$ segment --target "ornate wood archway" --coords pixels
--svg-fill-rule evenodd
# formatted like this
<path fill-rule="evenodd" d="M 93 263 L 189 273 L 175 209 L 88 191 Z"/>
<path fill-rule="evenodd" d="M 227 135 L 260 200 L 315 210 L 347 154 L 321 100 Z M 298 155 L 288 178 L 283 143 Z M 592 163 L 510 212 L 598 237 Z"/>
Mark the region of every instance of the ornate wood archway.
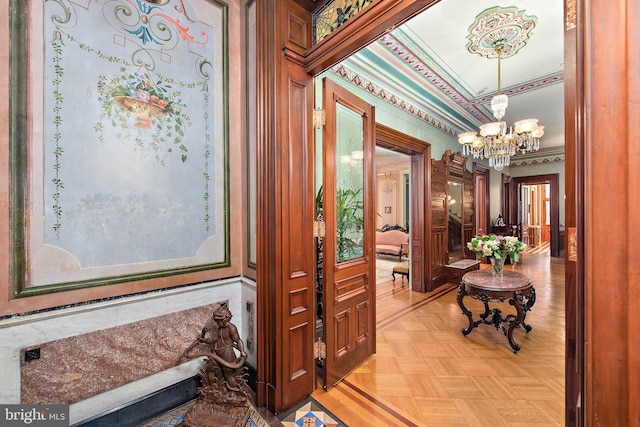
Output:
<path fill-rule="evenodd" d="M 640 60 L 640 39 L 634 34 L 636 16 L 640 16 L 640 3 L 631 1 L 589 0 L 565 0 L 567 29 L 565 33 L 566 59 L 565 97 L 566 155 L 567 250 L 571 255 L 566 264 L 567 310 L 567 425 L 639 425 L 637 402 L 640 398 L 640 340 L 634 339 L 635 295 L 640 295 L 640 263 L 630 256 L 635 246 L 633 230 L 638 221 L 636 205 L 640 204 L 640 194 L 633 185 L 640 180 L 640 161 L 631 139 L 640 116 Z M 425 0 L 379 0 L 317 46 L 312 48 L 310 11 L 317 6 L 313 0 L 266 0 L 257 2 L 258 74 L 257 118 L 258 194 L 258 404 L 279 412 L 305 398 L 313 390 L 311 345 L 314 333 L 304 326 L 307 318 L 290 314 L 313 313 L 313 193 L 312 182 L 311 120 L 313 76 L 341 60 L 415 14 L 437 2 Z M 292 331 L 301 331 L 298 336 L 303 349 L 290 356 Z M 296 164 L 306 175 L 293 174 L 290 165 Z"/>

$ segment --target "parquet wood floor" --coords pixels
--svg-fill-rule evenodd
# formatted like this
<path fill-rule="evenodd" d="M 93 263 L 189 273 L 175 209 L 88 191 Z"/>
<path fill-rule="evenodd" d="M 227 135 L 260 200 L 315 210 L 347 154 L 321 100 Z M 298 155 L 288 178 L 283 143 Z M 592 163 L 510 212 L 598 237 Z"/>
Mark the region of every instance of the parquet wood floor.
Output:
<path fill-rule="evenodd" d="M 564 353 L 565 349 L 564 258 L 550 258 L 548 244 L 529 250 L 515 267 L 506 266 L 531 277 L 537 296 L 535 305 L 527 315 L 527 322 L 534 329 L 528 334 L 521 328 L 514 331 L 514 340 L 523 347 L 517 354 L 513 353 L 504 334 L 491 325 L 480 325 L 465 337 L 460 331 L 469 324 L 456 302 L 456 285 L 446 284 L 428 294 L 409 291 L 406 287 L 393 289 L 391 281 L 377 286 L 377 353 L 346 377 L 339 385 L 328 391 L 318 388 L 312 396 L 350 427 L 371 426 L 564 426 Z M 476 318 L 482 304 L 467 297 L 465 302 Z M 512 312 L 513 308 L 506 302 L 500 306 L 504 313 Z"/>

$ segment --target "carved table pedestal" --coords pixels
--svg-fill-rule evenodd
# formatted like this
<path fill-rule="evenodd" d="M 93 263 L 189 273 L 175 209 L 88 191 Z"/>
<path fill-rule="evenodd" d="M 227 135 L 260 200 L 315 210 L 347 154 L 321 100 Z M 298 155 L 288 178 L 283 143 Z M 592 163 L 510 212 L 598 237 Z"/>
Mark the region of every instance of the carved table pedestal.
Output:
<path fill-rule="evenodd" d="M 525 323 L 526 314 L 533 306 L 535 302 L 535 290 L 529 278 L 522 274 L 510 271 L 503 271 L 503 277 L 493 277 L 492 270 L 479 270 L 466 273 L 458 286 L 457 300 L 458 304 L 469 320 L 469 327 L 462 330 L 463 335 L 467 335 L 481 323 L 492 324 L 503 332 L 515 354 L 520 350 L 520 346 L 513 339 L 513 330 L 522 325 L 527 333 L 533 328 Z M 484 313 L 480 314 L 479 319 L 474 321 L 472 312 L 465 306 L 463 301 L 466 296 L 479 300 L 484 304 Z M 503 302 L 508 299 L 509 304 L 515 307 L 516 314 L 509 314 L 503 318 L 500 308 L 489 308 L 489 302 Z"/>

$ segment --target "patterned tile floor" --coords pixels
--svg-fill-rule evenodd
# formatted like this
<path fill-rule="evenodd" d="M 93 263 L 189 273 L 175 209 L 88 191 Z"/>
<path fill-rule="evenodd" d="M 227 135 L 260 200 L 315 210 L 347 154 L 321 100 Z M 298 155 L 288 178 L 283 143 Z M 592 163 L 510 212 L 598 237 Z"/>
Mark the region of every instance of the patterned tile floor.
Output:
<path fill-rule="evenodd" d="M 193 403 L 194 402 L 189 402 L 181 406 L 177 407 L 166 413 L 142 425 L 141 427 L 160 427 L 180 425 L 183 420 L 183 416 Z"/>
<path fill-rule="evenodd" d="M 170 411 L 165 413 L 151 421 L 144 424 L 140 427 L 166 427 L 182 425 L 184 415 L 190 408 L 194 404 L 194 400 L 185 404 L 175 408 Z M 252 406 L 248 411 L 246 420 L 242 426 L 245 427 L 273 427 L 282 425 L 278 419 L 273 415 L 261 410 L 258 410 Z M 272 422 L 267 422 L 268 418 Z"/>
<path fill-rule="evenodd" d="M 248 412 L 247 417 L 242 427 L 346 427 L 346 425 L 311 397 L 290 410 L 283 413 L 277 417 L 262 408 L 258 409 L 251 407 Z M 161 427 L 180 426 L 183 422 L 183 416 L 190 408 L 195 401 L 191 401 L 168 412 L 142 425 L 141 427 Z"/>
<path fill-rule="evenodd" d="M 288 427 L 345 427 L 347 426 L 325 408 L 312 398 L 309 398 L 300 404 L 279 416 L 283 426 Z"/>

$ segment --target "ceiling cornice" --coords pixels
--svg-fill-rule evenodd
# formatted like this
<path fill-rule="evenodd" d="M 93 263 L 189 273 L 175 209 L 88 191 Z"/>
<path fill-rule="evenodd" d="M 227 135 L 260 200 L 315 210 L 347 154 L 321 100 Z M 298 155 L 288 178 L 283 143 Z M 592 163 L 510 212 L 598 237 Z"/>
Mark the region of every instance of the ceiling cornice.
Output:
<path fill-rule="evenodd" d="M 401 30 L 397 30 L 392 34 L 387 34 L 380 38 L 378 43 L 393 52 L 402 61 L 415 71 L 420 74 L 436 88 L 441 91 L 472 115 L 477 120 L 484 122 L 489 118 L 490 112 L 487 110 L 480 110 L 473 101 L 473 97 L 470 92 L 463 88 L 457 81 L 438 65 L 429 55 L 414 44 L 411 41 Z M 407 46 L 410 42 L 414 46 Z"/>
<path fill-rule="evenodd" d="M 425 121 L 426 123 L 442 132 L 451 136 L 457 137 L 459 131 L 455 129 L 448 124 L 436 118 L 422 109 L 417 107 L 409 102 L 381 87 L 377 84 L 340 64 L 331 68 L 331 72 L 355 85 L 360 88 L 397 107 Z"/>
<path fill-rule="evenodd" d="M 530 166 L 535 165 L 564 162 L 565 160 L 565 154 L 563 145 L 558 147 L 551 147 L 538 150 L 540 151 L 523 154 L 517 154 L 510 159 L 510 167 Z"/>
<path fill-rule="evenodd" d="M 511 97 L 517 95 L 536 90 L 559 83 L 564 82 L 564 71 L 562 70 L 555 73 L 532 80 L 516 85 L 501 89 L 501 93 L 505 94 Z M 497 90 L 492 92 L 484 94 L 483 96 L 476 98 L 471 102 L 478 104 L 490 103 L 491 99 L 497 94 Z"/>
<path fill-rule="evenodd" d="M 422 119 L 439 130 L 453 136 L 469 128 L 469 123 L 477 126 L 494 120 L 488 107 L 492 98 L 496 93 L 485 93 L 477 98 L 426 52 L 418 46 L 399 28 L 392 32 L 384 35 L 374 44 L 367 48 L 377 55 L 381 54 L 381 48 L 409 67 L 404 71 L 395 67 L 392 73 L 409 75 L 410 71 L 418 73 L 430 83 L 428 90 L 441 102 L 449 103 L 446 107 L 431 105 L 421 105 L 408 94 L 413 93 L 408 87 L 403 97 L 401 90 L 394 90 L 389 87 L 382 88 L 381 75 L 359 59 L 358 54 L 344 61 L 342 65 L 334 66 L 332 70 L 342 77 L 386 101 Z M 505 88 L 501 92 L 510 96 L 514 96 L 563 82 L 565 72 L 561 70 L 552 74 Z M 469 121 L 464 124 L 461 120 Z"/>
<path fill-rule="evenodd" d="M 467 110 L 469 114 L 479 120 L 479 124 L 493 120 L 493 116 L 489 109 L 482 104 L 489 104 L 494 95 L 498 92 L 485 93 L 480 97 L 475 97 L 467 90 L 451 75 L 441 67 L 437 63 L 428 53 L 421 49 L 401 30 L 397 29 L 391 34 L 387 34 L 380 38 L 378 43 L 387 48 L 396 55 L 405 63 L 426 78 L 430 83 Z M 564 78 L 564 70 L 560 70 L 555 73 L 522 83 L 504 88 L 500 92 L 510 96 L 514 96 L 563 82 Z"/>

